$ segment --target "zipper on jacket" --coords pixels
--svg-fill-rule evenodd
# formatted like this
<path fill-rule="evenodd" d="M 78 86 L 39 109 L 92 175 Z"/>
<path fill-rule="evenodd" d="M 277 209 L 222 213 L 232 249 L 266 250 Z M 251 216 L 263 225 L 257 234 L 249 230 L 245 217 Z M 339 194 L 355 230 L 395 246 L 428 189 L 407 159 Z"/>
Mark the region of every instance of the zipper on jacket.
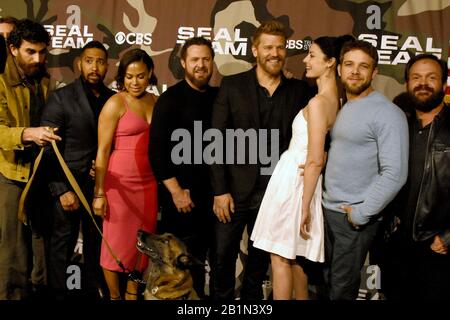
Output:
<path fill-rule="evenodd" d="M 421 178 L 420 187 L 417 199 L 416 206 L 413 219 L 413 240 L 416 241 L 416 220 L 418 209 L 423 187 L 423 183 L 424 177 L 428 170 L 430 166 L 430 162 L 428 158 L 428 155 L 430 151 L 430 139 L 432 135 L 433 131 L 433 128 L 435 121 L 433 120 L 430 126 L 430 129 L 428 134 L 427 141 L 425 159 L 424 168 L 423 173 Z"/>

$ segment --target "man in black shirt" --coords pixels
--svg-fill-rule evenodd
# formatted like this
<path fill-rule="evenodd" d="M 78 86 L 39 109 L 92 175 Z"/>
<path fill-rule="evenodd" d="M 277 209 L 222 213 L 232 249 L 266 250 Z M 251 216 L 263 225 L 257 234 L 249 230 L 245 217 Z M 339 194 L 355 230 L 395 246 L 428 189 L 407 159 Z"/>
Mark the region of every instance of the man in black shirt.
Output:
<path fill-rule="evenodd" d="M 168 232 L 172 233 L 184 241 L 191 255 L 205 263 L 211 239 L 213 217 L 212 208 L 212 192 L 207 165 L 203 160 L 202 154 L 205 146 L 202 141 L 193 141 L 197 137 L 202 137 L 204 131 L 210 128 L 212 107 L 218 89 L 208 85 L 213 69 L 214 52 L 210 41 L 200 37 L 188 39 L 181 50 L 181 63 L 185 71 L 184 79 L 164 92 L 158 100 L 153 111 L 150 139 L 150 159 L 155 176 L 161 183 L 159 190 L 159 199 L 161 210 L 161 220 L 158 228 L 160 232 Z M 195 289 L 200 298 L 205 298 L 205 269 L 202 265 L 194 267 L 191 271 L 193 277 Z M 190 140 L 187 152 L 190 156 L 186 157 L 175 152 L 177 144 L 181 143 L 175 137 L 178 133 L 186 134 L 181 138 Z M 180 161 L 179 156 L 185 160 Z"/>
<path fill-rule="evenodd" d="M 405 74 L 408 98 L 412 107 L 408 121 L 410 137 L 409 148 L 409 169 L 407 182 L 392 204 L 396 225 L 395 230 L 388 244 L 382 276 L 383 288 L 388 299 L 424 300 L 450 299 L 450 258 L 449 254 L 450 238 L 450 202 L 449 198 L 450 182 L 450 110 L 448 105 L 444 103 L 444 94 L 446 86 L 447 70 L 446 62 L 442 61 L 430 54 L 422 54 L 412 58 L 407 64 Z"/>
<path fill-rule="evenodd" d="M 257 65 L 249 71 L 226 77 L 222 81 L 218 95 L 213 107 L 212 127 L 219 130 L 226 136 L 228 132 L 258 132 L 259 136 L 258 144 L 245 142 L 244 155 L 238 149 L 225 149 L 227 163 L 214 163 L 211 167 L 211 174 L 214 196 L 214 212 L 217 218 L 215 222 L 215 244 L 213 269 L 215 300 L 231 300 L 235 298 L 235 266 L 243 231 L 247 226 L 247 234 L 251 235 L 261 202 L 270 177 L 270 169 L 277 163 L 271 163 L 270 168 L 260 159 L 254 163 L 251 159 L 255 152 L 261 157 L 261 150 L 272 150 L 273 145 L 279 146 L 277 156 L 270 152 L 270 158 L 278 160 L 279 155 L 287 149 L 292 133 L 292 121 L 301 108 L 306 107 L 309 97 L 309 89 L 306 82 L 294 79 L 287 79 L 282 72 L 286 56 L 286 45 L 287 31 L 281 23 L 276 21 L 268 21 L 259 27 L 253 37 L 252 51 Z M 253 243 L 249 240 L 248 253 L 240 296 L 242 300 L 258 300 L 263 298 L 262 283 L 266 276 L 269 262 L 268 253 L 253 247 Z M 264 141 L 260 132 L 265 132 L 268 139 Z M 246 158 L 244 163 L 239 163 L 240 156 Z M 231 146 L 230 138 L 224 143 Z M 276 131 L 278 136 L 272 135 Z"/>
<path fill-rule="evenodd" d="M 96 156 L 97 146 L 97 126 L 99 114 L 104 104 L 114 92 L 106 87 L 103 82 L 107 71 L 107 64 L 108 56 L 105 47 L 99 41 L 91 41 L 83 47 L 79 56 L 78 65 L 81 74 L 80 78 L 68 85 L 52 93 L 43 111 L 41 125 L 57 128 L 62 140 L 58 145 L 64 159 L 81 188 L 89 204 L 92 200 L 94 181 L 90 174 L 92 163 Z M 83 209 L 77 196 L 70 186 L 52 150 L 49 150 L 49 188 L 54 200 L 50 212 L 49 234 L 46 240 L 49 285 L 54 292 L 56 298 L 64 298 L 69 292 L 66 284 L 67 268 L 74 253 L 74 248 L 78 237 L 80 222 L 82 223 L 84 264 L 86 273 L 82 277 L 82 288 L 94 293 L 101 285 L 102 274 L 99 262 L 101 240 L 87 212 Z"/>

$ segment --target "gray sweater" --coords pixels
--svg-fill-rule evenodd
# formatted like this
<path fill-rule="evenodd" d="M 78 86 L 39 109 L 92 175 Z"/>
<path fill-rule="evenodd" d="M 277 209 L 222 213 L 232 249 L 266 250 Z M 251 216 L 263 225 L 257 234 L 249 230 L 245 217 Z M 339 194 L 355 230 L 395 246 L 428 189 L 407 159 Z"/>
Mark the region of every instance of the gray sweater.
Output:
<path fill-rule="evenodd" d="M 331 145 L 328 155 L 328 161 L 326 166 L 323 199 L 323 206 L 330 210 L 342 212 L 341 206 L 345 204 L 352 207 L 352 221 L 358 225 L 363 225 L 369 222 L 370 218 L 376 216 L 395 196 L 406 181 L 408 169 L 408 127 L 406 118 L 403 112 L 380 93 L 374 91 L 366 97 L 353 101 L 347 102 L 339 113 L 331 133 Z"/>

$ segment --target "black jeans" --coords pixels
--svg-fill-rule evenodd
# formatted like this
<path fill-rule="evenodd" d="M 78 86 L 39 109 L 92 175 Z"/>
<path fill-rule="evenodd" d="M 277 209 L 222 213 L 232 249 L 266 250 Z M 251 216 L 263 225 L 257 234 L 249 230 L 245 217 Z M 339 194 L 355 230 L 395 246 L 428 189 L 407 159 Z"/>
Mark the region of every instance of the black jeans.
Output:
<path fill-rule="evenodd" d="M 70 293 L 76 294 L 74 292 L 69 292 L 66 284 L 68 266 L 75 263 L 72 259 L 74 256 L 74 250 L 78 237 L 81 223 L 83 239 L 83 265 L 81 281 L 81 286 L 82 292 L 91 294 L 99 288 L 104 288 L 104 282 L 102 270 L 99 264 L 101 239 L 100 235 L 96 229 L 91 218 L 80 202 L 80 208 L 72 212 L 64 211 L 60 203 L 59 197 L 55 197 L 50 211 L 49 224 L 51 227 L 46 237 L 46 244 L 48 277 L 50 288 L 54 291 L 55 297 L 59 299 Z M 91 197 L 93 190 L 90 182 L 81 186 L 89 204 L 91 202 Z M 102 222 L 99 217 L 95 217 L 97 223 L 101 229 Z"/>
<path fill-rule="evenodd" d="M 185 244 L 189 253 L 195 258 L 204 263 L 208 257 L 212 241 L 212 235 L 214 218 L 214 214 L 212 210 L 212 196 L 207 192 L 203 192 L 200 190 L 191 190 L 191 196 L 195 205 L 191 212 L 186 213 L 178 212 L 173 202 L 171 195 L 163 185 L 160 185 L 158 198 L 161 208 L 161 220 L 158 226 L 158 233 L 168 232 L 173 234 Z M 198 265 L 189 269 L 192 276 L 194 284 L 194 288 L 199 297 L 202 299 L 206 298 L 205 291 L 205 265 Z M 212 288 L 209 290 L 211 294 Z"/>
<path fill-rule="evenodd" d="M 450 300 L 450 257 L 448 254 L 444 255 L 433 252 L 430 247 L 433 238 L 419 243 L 412 241 L 412 235 L 407 236 L 402 236 L 398 232 L 386 246 L 384 262 L 381 267 L 382 274 L 381 281 L 383 292 L 388 300 Z"/>
<path fill-rule="evenodd" d="M 46 281 L 46 276 L 43 239 L 39 232 L 21 223 L 17 217 L 19 200 L 25 184 L 16 182 L 8 179 L 0 173 L 0 300 L 20 300 L 28 297 L 30 292 L 30 286 L 29 279 L 31 276 L 31 285 L 45 285 Z M 28 216 L 31 217 L 31 210 L 28 210 Z"/>
<path fill-rule="evenodd" d="M 329 210 L 324 207 L 325 233 L 325 241 L 326 262 L 324 270 L 325 274 L 325 279 L 329 292 L 329 298 L 332 300 L 354 300 L 358 297 L 361 275 L 361 270 L 363 266 L 369 249 L 375 238 L 380 222 L 375 220 L 363 226 L 358 230 L 353 229 L 349 223 L 345 214 Z"/>
<path fill-rule="evenodd" d="M 235 212 L 231 214 L 231 222 L 226 223 L 222 223 L 216 220 L 215 225 L 215 247 L 212 266 L 215 300 L 233 300 L 235 296 L 236 261 L 238 256 L 240 243 L 244 229 L 247 225 L 247 233 L 250 238 L 265 190 L 266 189 L 261 187 L 254 191 L 247 203 L 235 205 Z M 244 266 L 244 273 L 241 292 L 240 293 L 241 300 L 262 300 L 263 296 L 262 287 L 262 283 L 266 279 L 270 258 L 269 254 L 262 250 L 253 247 L 253 241 L 249 240 L 248 249 L 248 253 Z"/>

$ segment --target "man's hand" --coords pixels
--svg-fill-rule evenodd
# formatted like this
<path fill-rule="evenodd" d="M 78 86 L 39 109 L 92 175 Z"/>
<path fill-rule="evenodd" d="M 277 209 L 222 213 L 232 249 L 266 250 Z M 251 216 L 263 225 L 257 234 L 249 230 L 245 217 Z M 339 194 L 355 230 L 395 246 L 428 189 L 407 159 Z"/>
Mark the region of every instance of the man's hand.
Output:
<path fill-rule="evenodd" d="M 40 146 L 43 146 L 50 142 L 54 140 L 58 141 L 62 140 L 61 137 L 55 134 L 54 131 L 57 131 L 58 128 L 51 128 L 47 126 L 43 126 L 39 127 L 33 127 L 25 128 L 22 135 L 22 143 L 28 143 L 33 142 Z"/>
<path fill-rule="evenodd" d="M 92 163 L 89 174 L 93 181 L 94 179 L 95 181 L 95 160 L 92 160 Z"/>
<path fill-rule="evenodd" d="M 434 240 L 430 247 L 435 253 L 446 255 L 448 252 L 448 248 L 444 243 L 440 237 L 439 235 L 435 235 Z"/>
<path fill-rule="evenodd" d="M 348 222 L 350 223 L 352 227 L 356 230 L 360 229 L 360 226 L 353 223 L 352 218 L 351 220 L 352 207 L 348 205 L 342 205 L 341 208 L 346 213 Z"/>
<path fill-rule="evenodd" d="M 178 211 L 179 212 L 187 213 L 191 211 L 195 206 L 192 200 L 191 201 L 190 193 L 189 189 L 180 189 L 173 193 L 172 194 L 172 199 L 174 204 Z"/>
<path fill-rule="evenodd" d="M 222 195 L 216 196 L 214 198 L 213 211 L 215 215 L 216 215 L 220 222 L 225 223 L 230 222 L 231 220 L 231 216 L 230 212 L 234 214 L 234 202 L 232 197 L 230 193 L 227 193 Z"/>
<path fill-rule="evenodd" d="M 70 191 L 68 191 L 60 196 L 60 202 L 62 206 L 64 211 L 74 211 L 78 209 L 79 207 L 79 200 L 77 196 L 74 192 Z"/>

